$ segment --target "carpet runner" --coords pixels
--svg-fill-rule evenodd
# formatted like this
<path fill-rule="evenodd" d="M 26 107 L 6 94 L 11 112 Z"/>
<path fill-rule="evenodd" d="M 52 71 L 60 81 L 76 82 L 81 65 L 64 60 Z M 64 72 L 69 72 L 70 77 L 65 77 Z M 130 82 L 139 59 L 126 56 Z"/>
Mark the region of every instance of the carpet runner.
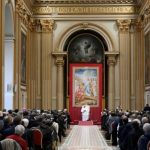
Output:
<path fill-rule="evenodd" d="M 99 126 L 93 125 L 85 126 L 75 125 L 66 139 L 62 145 L 58 147 L 58 150 L 112 150 L 112 148 L 108 146 L 98 127 Z"/>
<path fill-rule="evenodd" d="M 88 126 L 89 125 L 93 125 L 93 121 L 79 121 L 79 124 L 78 125 Z"/>

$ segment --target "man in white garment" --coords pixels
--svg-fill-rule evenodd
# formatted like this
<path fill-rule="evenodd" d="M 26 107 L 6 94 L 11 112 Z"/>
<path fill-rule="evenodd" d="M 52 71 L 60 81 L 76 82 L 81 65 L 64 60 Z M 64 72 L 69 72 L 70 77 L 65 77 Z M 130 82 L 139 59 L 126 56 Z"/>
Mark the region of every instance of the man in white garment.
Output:
<path fill-rule="evenodd" d="M 89 120 L 90 112 L 90 106 L 86 104 L 84 105 L 83 105 L 81 109 L 82 117 L 82 121 L 88 121 Z"/>

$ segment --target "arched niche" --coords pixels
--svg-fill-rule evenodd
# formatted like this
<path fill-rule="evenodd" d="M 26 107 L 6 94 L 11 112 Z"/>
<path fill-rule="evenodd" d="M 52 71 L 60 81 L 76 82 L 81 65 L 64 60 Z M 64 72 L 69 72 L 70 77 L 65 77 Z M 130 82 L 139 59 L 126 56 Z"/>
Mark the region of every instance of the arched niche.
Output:
<path fill-rule="evenodd" d="M 61 36 L 59 41 L 58 44 L 58 51 L 61 52 L 66 51 L 68 55 L 69 56 L 65 59 L 64 76 L 64 99 L 66 100 L 64 103 L 64 107 L 68 107 L 69 89 L 69 67 L 69 61 L 70 55 L 68 49 L 70 42 L 74 40 L 76 37 L 80 36 L 84 36 L 84 34 L 90 35 L 94 37 L 92 38 L 98 39 L 100 46 L 99 50 L 101 50 L 101 51 L 102 58 L 99 57 L 97 58 L 101 60 L 99 61 L 94 60 L 94 62 L 91 61 L 90 63 L 102 63 L 103 65 L 103 93 L 102 93 L 104 101 L 103 103 L 104 103 L 103 105 L 107 106 L 108 100 L 108 74 L 107 57 L 105 57 L 105 52 L 113 52 L 115 48 L 114 42 L 110 35 L 108 33 L 104 28 L 105 27 L 100 26 L 90 23 L 80 23 L 82 24 L 77 24 L 73 26 L 66 30 L 62 36 Z M 82 60 L 78 62 L 84 63 L 85 60 L 81 58 Z"/>
<path fill-rule="evenodd" d="M 102 50 L 102 54 L 103 56 L 100 62 L 104 65 L 103 66 L 102 68 L 103 78 L 102 82 L 103 86 L 103 89 L 102 108 L 106 107 L 108 108 L 110 104 L 114 103 L 114 90 L 115 84 L 113 83 L 111 79 L 115 77 L 114 67 L 115 65 L 115 57 L 119 54 L 116 50 L 115 52 L 116 47 L 117 47 L 113 38 L 112 37 L 111 33 L 112 32 L 108 33 L 109 32 L 105 27 L 93 24 L 94 23 L 78 23 L 80 24 L 76 24 L 65 30 L 58 40 L 57 47 L 57 51 L 55 51 L 57 59 L 60 58 L 60 54 L 63 62 L 63 66 L 64 76 L 61 80 L 63 81 L 57 83 L 58 88 L 59 87 L 59 83 L 63 83 L 63 88 L 61 88 L 61 92 L 62 97 L 60 100 L 62 104 L 63 107 L 65 107 L 69 108 L 69 76 L 69 71 L 68 56 L 69 58 L 68 50 L 68 46 L 71 40 L 73 40 L 75 36 L 76 37 L 81 34 L 90 34 L 94 37 L 98 38 L 101 44 L 102 43 L 103 43 Z M 85 60 L 83 59 L 82 63 L 84 63 Z M 58 66 L 57 65 L 57 70 L 59 70 Z M 66 54 L 68 55 L 64 55 L 64 53 Z M 95 62 L 98 63 L 100 63 L 99 62 Z M 59 78 L 56 79 L 59 80 Z M 62 100 L 63 98 L 63 102 Z"/>
<path fill-rule="evenodd" d="M 105 41 L 108 48 L 108 52 L 109 50 L 110 52 L 115 50 L 116 48 L 115 42 L 113 38 L 110 37 L 112 37 L 105 28 L 104 26 L 100 26 L 92 23 L 80 23 L 78 24 L 74 24 L 76 25 L 72 26 L 66 30 L 64 32 L 58 41 L 57 45 L 57 49 L 60 51 L 64 51 L 64 46 L 69 37 L 73 34 L 81 30 L 91 30 L 96 33 L 102 36 Z"/>
<path fill-rule="evenodd" d="M 66 68 L 64 73 L 66 78 L 65 81 L 65 87 L 67 87 L 66 92 L 66 97 L 70 96 L 69 95 L 69 64 L 72 63 L 88 63 L 93 64 L 91 63 L 102 64 L 103 66 L 103 86 L 103 90 L 102 94 L 104 98 L 105 96 L 106 91 L 107 87 L 105 83 L 108 81 L 105 81 L 105 76 L 107 79 L 107 67 L 105 57 L 105 51 L 108 51 L 108 47 L 106 42 L 104 38 L 98 33 L 90 29 L 84 30 L 82 29 L 75 32 L 69 36 L 64 45 L 64 50 L 67 51 L 68 56 L 66 59 Z M 86 47 L 87 49 L 89 51 L 86 51 Z"/>
<path fill-rule="evenodd" d="M 4 67 L 3 80 L 4 85 L 3 89 L 4 93 L 3 92 L 4 97 L 3 108 L 7 109 L 13 109 L 13 97 L 14 79 L 14 16 L 14 9 L 13 2 L 15 1 L 6 1 L 5 6 L 5 42 L 3 54 L 4 59 L 3 60 Z"/>

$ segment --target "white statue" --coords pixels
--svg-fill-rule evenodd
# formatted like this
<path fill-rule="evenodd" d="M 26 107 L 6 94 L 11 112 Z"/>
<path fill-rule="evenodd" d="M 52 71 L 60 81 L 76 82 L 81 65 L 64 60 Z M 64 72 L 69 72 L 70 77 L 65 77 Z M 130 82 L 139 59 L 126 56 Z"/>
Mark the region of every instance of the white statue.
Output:
<path fill-rule="evenodd" d="M 88 121 L 89 120 L 90 112 L 90 106 L 86 104 L 87 105 L 83 105 L 81 109 L 82 117 L 82 121 Z"/>

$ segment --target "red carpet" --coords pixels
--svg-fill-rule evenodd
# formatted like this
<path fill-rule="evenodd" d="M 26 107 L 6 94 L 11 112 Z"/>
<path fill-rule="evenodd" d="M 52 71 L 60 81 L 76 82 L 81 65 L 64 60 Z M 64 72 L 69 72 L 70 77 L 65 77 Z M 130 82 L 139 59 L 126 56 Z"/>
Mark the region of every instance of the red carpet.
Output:
<path fill-rule="evenodd" d="M 79 124 L 78 125 L 88 126 L 89 125 L 93 125 L 93 121 L 79 121 Z"/>

